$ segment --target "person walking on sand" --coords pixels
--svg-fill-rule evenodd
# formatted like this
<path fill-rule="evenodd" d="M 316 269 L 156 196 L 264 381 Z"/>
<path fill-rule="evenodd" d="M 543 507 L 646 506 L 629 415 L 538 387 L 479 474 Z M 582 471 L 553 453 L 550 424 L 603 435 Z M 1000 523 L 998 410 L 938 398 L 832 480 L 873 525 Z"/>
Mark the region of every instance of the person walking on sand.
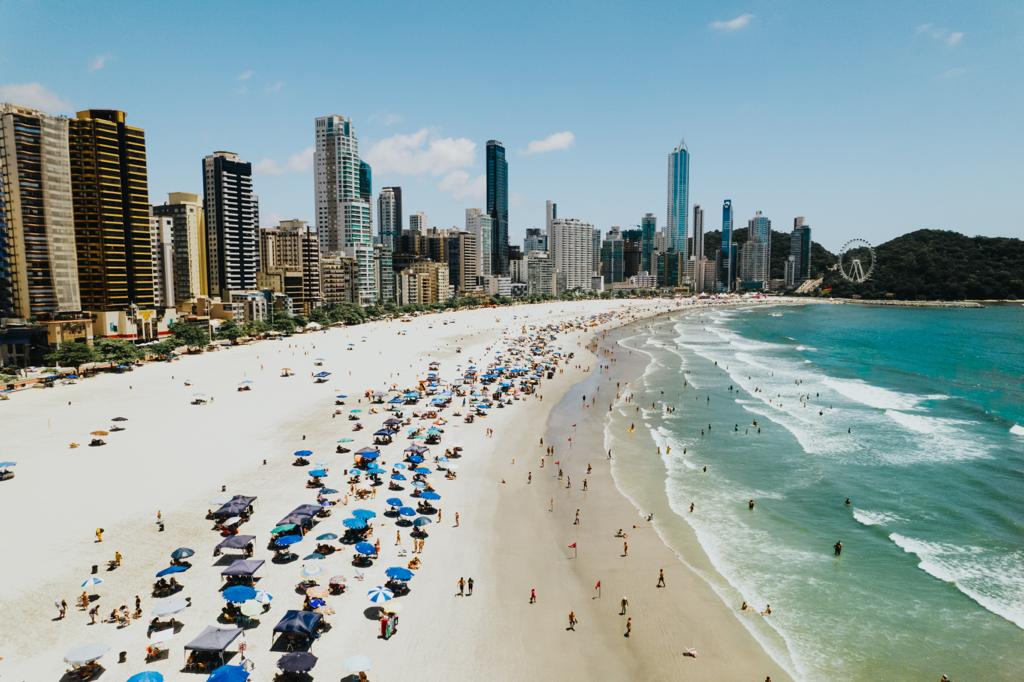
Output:
<path fill-rule="evenodd" d="M 659 573 L 657 583 L 655 587 L 662 588 L 666 587 L 666 584 L 663 569 L 659 569 Z"/>
<path fill-rule="evenodd" d="M 97 528 L 95 532 L 96 540 L 97 543 L 102 543 L 104 530 L 103 528 Z"/>
<path fill-rule="evenodd" d="M 626 597 L 622 597 L 620 604 L 620 615 L 626 615 L 628 607 L 628 601 Z"/>
<path fill-rule="evenodd" d="M 396 536 L 395 545 L 400 545 L 401 543 L 401 535 L 400 530 L 396 530 Z"/>
<path fill-rule="evenodd" d="M 460 514 L 459 512 L 455 512 L 455 520 L 454 527 L 459 527 L 460 523 Z"/>
<path fill-rule="evenodd" d="M 575 631 L 575 626 L 578 622 L 576 615 L 574 611 L 570 611 L 568 617 L 569 626 L 567 630 Z"/>
<path fill-rule="evenodd" d="M 474 584 L 474 580 L 471 576 L 467 581 L 467 596 L 471 596 L 473 594 Z"/>
<path fill-rule="evenodd" d="M 528 484 L 532 484 L 532 471 L 531 471 L 529 472 L 528 473 Z"/>
<path fill-rule="evenodd" d="M 626 630 L 624 634 L 624 637 L 629 638 L 631 633 L 632 622 L 631 617 L 627 618 L 626 626 Z"/>
<path fill-rule="evenodd" d="M 581 509 L 577 508 L 575 514 L 573 525 L 579 525 L 580 523 L 580 510 Z"/>
<path fill-rule="evenodd" d="M 628 554 L 628 541 L 624 541 L 623 546 L 623 552 L 622 556 L 627 558 Z"/>
<path fill-rule="evenodd" d="M 465 596 L 465 589 L 466 583 L 464 578 L 460 577 L 458 581 L 458 585 L 459 591 L 458 596 Z"/>
<path fill-rule="evenodd" d="M 530 592 L 529 603 L 532 604 L 536 603 L 536 589 L 532 587 L 531 586 Z"/>

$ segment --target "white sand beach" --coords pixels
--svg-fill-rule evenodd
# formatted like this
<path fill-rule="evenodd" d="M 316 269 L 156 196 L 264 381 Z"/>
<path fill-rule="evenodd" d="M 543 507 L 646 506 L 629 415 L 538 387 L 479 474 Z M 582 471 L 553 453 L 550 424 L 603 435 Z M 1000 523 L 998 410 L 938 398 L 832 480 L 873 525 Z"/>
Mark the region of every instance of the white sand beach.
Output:
<path fill-rule="evenodd" d="M 92 377 L 73 386 L 23 391 L 0 405 L 0 459 L 17 460 L 16 478 L 0 483 L 0 516 L 6 523 L 6 546 L 0 561 L 0 680 L 59 680 L 67 668 L 62 656 L 76 645 L 95 642 L 110 645 L 100 680 L 122 680 L 141 670 L 157 670 L 170 679 L 206 679 L 183 671 L 184 645 L 215 621 L 224 603 L 219 593 L 222 565 L 211 550 L 222 539 L 205 515 L 222 492 L 258 496 L 253 514 L 240 531 L 255 536 L 255 558 L 265 560 L 257 587 L 274 595 L 270 610 L 243 637 L 255 680 L 273 680 L 280 652 L 271 650 L 273 626 L 288 609 L 301 609 L 304 597 L 295 589 L 303 564 L 322 564 L 321 584 L 336 573 L 347 576 L 346 593 L 328 597 L 330 629 L 312 644 L 314 680 L 337 680 L 356 671 L 345 666 L 352 656 L 367 656 L 370 680 L 569 679 L 782 679 L 786 676 L 699 577 L 687 571 L 649 526 L 631 531 L 628 563 L 617 557 L 622 544 L 608 530 L 640 522 L 638 512 L 615 490 L 597 432 L 578 437 L 568 472 L 575 484 L 571 490 L 538 469 L 550 411 L 598 362 L 586 346 L 596 332 L 678 308 L 680 301 L 626 301 L 558 303 L 463 311 L 330 330 L 144 365 L 128 374 Z M 331 469 L 325 483 L 346 492 L 351 455 L 334 453 L 338 438 L 351 437 L 353 450 L 367 444 L 387 415 L 360 399 L 365 390 L 415 386 L 434 360 L 443 379 L 454 380 L 471 361 L 484 368 L 527 325 L 579 322 L 551 343 L 574 355 L 538 392 L 466 425 L 450 405 L 442 444 L 431 447 L 431 458 L 456 444 L 464 447 L 456 481 L 433 474 L 444 518 L 432 525 L 410 593 L 387 603 L 399 605 L 400 627 L 391 639 L 383 640 L 366 590 L 385 582 L 384 569 L 409 562 L 398 550 L 412 548 L 407 531 L 385 516 L 386 485 L 373 500 L 338 506 L 309 533 L 341 532 L 341 521 L 354 506 L 376 511 L 373 539 L 381 541 L 380 556 L 358 581 L 347 545 L 319 562 L 270 563 L 269 530 L 293 508 L 316 498 L 305 485 L 307 467 L 293 467 L 293 450 L 308 449 Z M 195 549 L 191 568 L 178 576 L 193 604 L 174 617 L 185 625 L 167 645 L 168 658 L 144 663 L 154 573 L 167 565 L 169 552 L 181 545 Z M 143 616 L 124 628 L 108 622 L 93 624 L 75 602 L 93 566 L 98 566 L 100 617 L 140 596 Z M 89 448 L 90 432 L 109 429 L 115 416 L 126 429 L 104 437 L 108 445 Z M 381 453 L 390 467 L 407 445 L 404 429 Z M 634 631 L 626 638 L 618 600 L 627 589 Z M 361 409 L 365 430 L 352 434 L 352 422 L 334 410 Z M 475 579 L 474 595 L 456 598 L 459 577 Z M 587 462 L 593 466 L 585 501 L 578 489 Z M 570 507 L 584 508 L 584 524 L 574 529 Z M 323 369 L 332 373 L 326 383 L 313 383 L 312 374 Z M 664 568 L 669 586 L 655 589 L 658 568 Z M 574 632 L 565 630 L 570 609 L 580 618 Z M 603 313 L 601 327 L 584 326 L 585 319 Z M 66 618 L 56 620 L 59 599 L 69 604 Z M 124 557 L 119 568 L 107 570 L 116 550 Z M 296 552 L 310 552 L 316 543 L 308 536 Z M 335 394 L 348 394 L 345 407 L 335 408 Z M 598 429 L 599 413 L 579 425 Z M 567 545 L 576 540 L 582 550 L 575 560 Z M 197 393 L 206 393 L 206 405 L 190 404 Z M 594 598 L 596 579 L 603 580 L 601 599 Z M 236 390 L 245 379 L 253 382 L 251 391 Z M 530 588 L 537 590 L 537 604 L 529 604 Z M 156 529 L 159 510 L 166 530 Z M 682 656 L 692 646 L 698 658 Z"/>

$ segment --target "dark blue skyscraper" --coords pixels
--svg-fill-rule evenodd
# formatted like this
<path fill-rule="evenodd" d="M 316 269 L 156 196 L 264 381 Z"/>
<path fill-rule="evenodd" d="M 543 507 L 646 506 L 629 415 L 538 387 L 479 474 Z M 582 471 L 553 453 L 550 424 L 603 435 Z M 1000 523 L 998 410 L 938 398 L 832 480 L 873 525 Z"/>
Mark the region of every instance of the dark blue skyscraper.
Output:
<path fill-rule="evenodd" d="M 655 266 L 653 255 L 656 229 L 656 216 L 651 213 L 646 213 L 641 220 L 641 263 L 640 268 L 650 274 L 654 274 Z"/>
<path fill-rule="evenodd" d="M 666 240 L 668 249 L 681 253 L 684 263 L 688 256 L 687 250 L 688 232 L 688 198 L 690 159 L 684 140 L 668 155 L 668 181 L 666 223 Z"/>
<path fill-rule="evenodd" d="M 492 272 L 496 275 L 508 276 L 509 272 L 508 241 L 508 190 L 507 163 L 505 157 L 505 149 L 500 141 L 488 140 L 486 147 L 486 211 L 492 222 Z"/>
<path fill-rule="evenodd" d="M 723 203 L 721 233 L 721 247 L 719 257 L 719 281 L 726 291 L 731 291 L 735 277 L 735 260 L 733 238 L 733 211 L 731 199 L 725 199 Z"/>

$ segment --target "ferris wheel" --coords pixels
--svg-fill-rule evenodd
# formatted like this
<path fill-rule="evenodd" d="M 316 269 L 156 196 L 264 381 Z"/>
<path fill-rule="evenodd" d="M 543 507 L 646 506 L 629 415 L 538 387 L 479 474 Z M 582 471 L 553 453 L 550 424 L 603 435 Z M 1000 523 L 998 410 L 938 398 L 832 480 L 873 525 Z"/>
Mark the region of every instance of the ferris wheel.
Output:
<path fill-rule="evenodd" d="M 865 240 L 857 238 L 850 240 L 844 244 L 840 252 L 838 265 L 841 276 L 845 279 L 855 284 L 860 284 L 869 279 L 875 267 L 875 253 L 871 244 Z"/>

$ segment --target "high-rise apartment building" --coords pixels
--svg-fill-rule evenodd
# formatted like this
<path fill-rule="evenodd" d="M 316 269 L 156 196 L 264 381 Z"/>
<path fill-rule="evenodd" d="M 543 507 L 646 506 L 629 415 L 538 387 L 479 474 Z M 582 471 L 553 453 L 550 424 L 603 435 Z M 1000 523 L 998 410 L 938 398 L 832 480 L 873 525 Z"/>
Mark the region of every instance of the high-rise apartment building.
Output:
<path fill-rule="evenodd" d="M 479 257 L 477 235 L 467 231 L 459 231 L 450 233 L 446 242 L 447 250 L 446 262 L 449 268 L 449 282 L 460 294 L 476 289 L 479 272 Z"/>
<path fill-rule="evenodd" d="M 523 253 L 528 253 L 531 251 L 546 251 L 548 242 L 547 231 L 543 231 L 539 228 L 527 228 L 523 248 Z"/>
<path fill-rule="evenodd" d="M 593 246 L 594 226 L 576 219 L 556 219 L 552 225 L 552 238 L 549 245 L 551 258 L 558 284 L 559 291 L 570 291 L 576 289 L 590 290 L 591 286 L 591 278 L 593 271 Z"/>
<path fill-rule="evenodd" d="M 601 274 L 606 285 L 624 281 L 624 243 L 620 227 L 612 227 L 605 236 L 601 249 L 600 261 L 601 265 Z"/>
<path fill-rule="evenodd" d="M 804 217 L 795 217 L 790 239 L 790 256 L 792 264 L 792 284 L 799 284 L 811 277 L 811 227 L 805 223 Z"/>
<path fill-rule="evenodd" d="M 402 192 L 401 187 L 383 187 L 378 197 L 378 209 L 377 213 L 378 225 L 378 231 L 380 243 L 386 246 L 394 252 L 400 250 L 400 241 L 403 223 L 402 204 Z"/>
<path fill-rule="evenodd" d="M 758 210 L 748 222 L 748 239 L 740 253 L 740 278 L 744 281 L 746 288 L 757 288 L 759 282 L 762 287 L 770 278 L 771 221 Z"/>
<path fill-rule="evenodd" d="M 276 228 L 264 228 L 260 230 L 260 270 L 265 273 L 285 272 L 301 274 L 301 284 L 292 291 L 284 292 L 292 296 L 294 308 L 308 314 L 322 303 L 320 251 L 318 236 L 315 229 L 301 219 L 281 220 Z"/>
<path fill-rule="evenodd" d="M 372 214 L 368 191 L 370 182 L 369 167 L 359 159 L 358 142 L 352 122 L 348 118 L 335 114 L 316 118 L 314 163 L 315 173 L 316 227 L 320 238 L 321 250 L 330 253 L 341 252 L 357 260 L 357 288 L 360 305 L 373 305 L 377 300 L 372 231 Z"/>
<path fill-rule="evenodd" d="M 251 163 L 242 161 L 237 154 L 227 151 L 217 151 L 203 158 L 203 201 L 207 239 L 207 278 L 209 295 L 229 298 L 229 292 L 256 289 L 259 266 L 258 203 L 253 191 Z"/>
<path fill-rule="evenodd" d="M 30 319 L 50 317 L 60 313 L 81 311 L 73 208 L 71 170 L 69 156 L 69 123 L 67 118 L 51 116 L 40 111 L 10 104 L 0 104 L 0 318 Z"/>
<path fill-rule="evenodd" d="M 557 219 L 557 204 L 552 200 L 547 200 L 545 207 L 545 230 L 544 234 L 545 238 L 549 240 L 553 221 Z"/>
<path fill-rule="evenodd" d="M 175 307 L 173 260 L 173 219 L 168 216 L 161 216 L 151 213 L 150 218 L 150 233 L 152 253 L 154 298 L 154 306 L 158 309 L 171 308 Z"/>
<path fill-rule="evenodd" d="M 384 244 L 374 244 L 374 269 L 378 299 L 378 303 L 382 305 L 393 304 L 396 300 L 396 278 L 393 263 L 393 251 Z"/>
<path fill-rule="evenodd" d="M 679 145 L 668 155 L 668 182 L 667 193 L 666 236 L 668 249 L 682 253 L 684 262 L 688 255 L 687 251 L 688 229 L 687 223 L 688 217 L 688 209 L 690 157 L 685 142 L 681 141 Z"/>
<path fill-rule="evenodd" d="M 165 204 L 152 206 L 153 215 L 171 219 L 172 268 L 174 300 L 176 304 L 209 294 L 208 281 L 207 248 L 207 237 L 205 227 L 205 216 L 199 194 L 171 191 Z"/>
<path fill-rule="evenodd" d="M 73 198 L 75 234 L 81 302 L 83 310 L 110 312 L 154 308 L 154 289 L 145 137 L 143 129 L 127 124 L 125 112 L 113 110 L 85 110 L 69 121 L 69 149 Z"/>
<path fill-rule="evenodd" d="M 641 270 L 650 273 L 654 271 L 654 262 L 653 255 L 655 251 L 655 241 L 657 230 L 656 216 L 652 213 L 646 213 L 641 220 Z"/>
<path fill-rule="evenodd" d="M 486 210 L 492 221 L 492 237 L 491 241 L 493 274 L 505 276 L 509 275 L 508 256 L 508 171 L 504 146 L 498 140 L 488 140 L 486 147 Z"/>
<path fill-rule="evenodd" d="M 733 291 L 736 277 L 736 246 L 733 240 L 733 233 L 734 219 L 731 199 L 724 199 L 722 210 L 721 237 L 721 245 L 718 258 L 719 282 L 723 291 Z"/>
<path fill-rule="evenodd" d="M 429 222 L 426 214 L 421 211 L 409 215 L 409 230 L 421 234 L 426 232 L 429 228 Z"/>
<path fill-rule="evenodd" d="M 492 269 L 493 261 L 492 250 L 493 222 L 491 217 L 478 208 L 470 208 L 465 210 L 465 230 L 477 237 L 478 268 L 478 275 L 488 277 L 495 273 Z"/>
<path fill-rule="evenodd" d="M 359 195 L 360 199 L 368 203 L 372 201 L 372 170 L 370 165 L 364 161 L 359 160 Z"/>
<path fill-rule="evenodd" d="M 591 264 L 591 276 L 600 276 L 601 272 L 601 232 L 599 228 L 593 228 L 592 233 Z"/>
<path fill-rule="evenodd" d="M 697 292 L 704 292 L 704 272 L 706 261 L 704 250 L 704 212 L 699 204 L 694 204 L 693 211 L 692 229 L 693 233 L 691 254 L 690 258 L 691 268 L 690 278 L 693 283 L 693 289 Z"/>

